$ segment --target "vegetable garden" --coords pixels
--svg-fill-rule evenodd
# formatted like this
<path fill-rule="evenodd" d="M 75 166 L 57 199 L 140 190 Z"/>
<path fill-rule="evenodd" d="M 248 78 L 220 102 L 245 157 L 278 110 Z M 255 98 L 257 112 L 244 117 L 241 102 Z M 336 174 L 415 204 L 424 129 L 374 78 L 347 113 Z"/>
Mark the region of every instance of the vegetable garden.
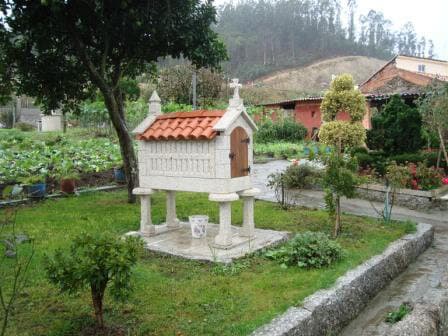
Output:
<path fill-rule="evenodd" d="M 100 138 L 82 139 L 82 134 L 78 132 L 72 132 L 67 135 L 55 134 L 41 134 L 33 132 L 28 133 L 15 130 L 2 130 L 0 144 L 0 185 L 20 183 L 25 184 L 33 184 L 37 182 L 44 182 L 50 179 L 57 179 L 107 171 L 122 164 L 118 144 L 107 138 Z"/>

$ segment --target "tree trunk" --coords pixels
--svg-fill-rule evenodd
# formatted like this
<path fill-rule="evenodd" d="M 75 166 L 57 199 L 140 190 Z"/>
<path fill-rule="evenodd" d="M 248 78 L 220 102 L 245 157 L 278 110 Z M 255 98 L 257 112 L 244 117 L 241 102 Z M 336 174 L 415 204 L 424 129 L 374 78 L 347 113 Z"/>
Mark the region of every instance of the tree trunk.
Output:
<path fill-rule="evenodd" d="M 132 141 L 125 122 L 124 115 L 123 103 L 121 99 L 117 99 L 112 93 L 108 94 L 103 93 L 110 118 L 119 140 L 121 154 L 123 161 L 123 166 L 126 177 L 127 184 L 128 198 L 129 203 L 136 203 L 136 197 L 132 192 L 133 188 L 138 185 L 138 176 L 137 161 Z"/>
<path fill-rule="evenodd" d="M 336 197 L 336 205 L 335 203 L 336 211 L 336 218 L 334 230 L 334 238 L 337 238 L 339 234 L 341 231 L 341 210 L 340 201 L 340 197 L 338 194 Z"/>
<path fill-rule="evenodd" d="M 104 327 L 103 306 L 104 289 L 98 289 L 91 285 L 91 291 L 92 301 L 94 309 L 95 317 L 97 324 L 97 326 L 101 329 L 105 328 Z"/>
<path fill-rule="evenodd" d="M 443 133 L 440 127 L 437 128 L 437 129 L 440 141 L 440 145 L 444 155 L 445 160 L 448 166 L 448 155 L 446 149 L 444 140 Z"/>
<path fill-rule="evenodd" d="M 105 80 L 104 68 L 98 70 L 87 53 L 87 49 L 77 31 L 76 25 L 73 20 L 70 24 L 70 30 L 73 37 L 73 41 L 81 59 L 89 71 L 92 82 L 95 84 L 103 95 L 110 119 L 119 139 L 121 155 L 123 160 L 124 170 L 126 175 L 128 194 L 128 203 L 135 203 L 136 197 L 132 193 L 133 188 L 138 184 L 138 178 L 137 161 L 131 138 L 128 132 L 125 120 L 121 92 L 118 85 L 122 74 L 121 69 L 121 65 L 119 61 L 113 64 L 114 70 L 110 81 Z"/>
<path fill-rule="evenodd" d="M 65 110 L 62 114 L 63 131 L 64 135 L 66 133 L 67 129 L 67 123 L 66 114 Z"/>

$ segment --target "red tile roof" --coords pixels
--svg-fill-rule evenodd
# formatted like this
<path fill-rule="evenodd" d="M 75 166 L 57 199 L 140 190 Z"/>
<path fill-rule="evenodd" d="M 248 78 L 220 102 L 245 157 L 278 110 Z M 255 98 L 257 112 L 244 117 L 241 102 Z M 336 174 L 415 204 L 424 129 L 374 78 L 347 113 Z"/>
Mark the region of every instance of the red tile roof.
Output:
<path fill-rule="evenodd" d="M 213 130 L 213 127 L 226 112 L 223 110 L 196 110 L 189 112 L 176 112 L 158 116 L 152 124 L 142 133 L 137 136 L 137 140 L 200 140 L 198 139 L 211 140 L 217 135 L 217 132 Z"/>

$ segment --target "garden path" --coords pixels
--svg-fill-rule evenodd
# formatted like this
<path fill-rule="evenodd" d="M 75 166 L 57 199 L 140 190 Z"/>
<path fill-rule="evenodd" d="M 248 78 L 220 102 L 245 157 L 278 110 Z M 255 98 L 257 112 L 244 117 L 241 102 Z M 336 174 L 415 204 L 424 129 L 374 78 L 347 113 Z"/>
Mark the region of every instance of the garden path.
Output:
<path fill-rule="evenodd" d="M 435 210 L 425 213 L 397 206 L 393 209 L 393 218 L 400 220 L 410 220 L 434 225 L 436 231 L 434 244 L 413 263 L 408 269 L 395 279 L 371 301 L 360 315 L 345 328 L 341 335 L 346 336 L 359 335 L 364 336 L 387 335 L 390 326 L 384 322 L 387 312 L 396 309 L 402 302 L 416 302 L 423 299 L 427 302 L 435 302 L 442 294 L 447 295 L 448 289 L 448 211 Z M 254 183 L 266 193 L 259 198 L 268 201 L 275 201 L 275 194 L 265 186 L 267 177 L 270 173 L 283 170 L 290 164 L 286 161 L 273 161 L 268 163 L 254 165 Z M 378 213 L 373 209 L 372 204 L 378 209 L 382 209 L 382 204 L 358 199 L 342 199 L 342 205 L 343 211 L 351 214 L 377 217 Z M 324 208 L 323 192 L 311 190 L 301 191 L 296 200 L 298 205 L 311 208 Z"/>

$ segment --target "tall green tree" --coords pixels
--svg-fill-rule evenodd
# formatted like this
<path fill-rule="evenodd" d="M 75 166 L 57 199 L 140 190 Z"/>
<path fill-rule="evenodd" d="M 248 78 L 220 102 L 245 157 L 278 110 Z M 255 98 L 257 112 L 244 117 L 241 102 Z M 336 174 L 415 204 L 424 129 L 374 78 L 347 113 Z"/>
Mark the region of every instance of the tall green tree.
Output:
<path fill-rule="evenodd" d="M 388 154 L 412 153 L 419 150 L 423 144 L 422 131 L 422 118 L 417 109 L 406 104 L 399 95 L 394 95 L 386 105 L 381 113 L 375 114 L 372 118 L 372 129 L 368 131 L 367 138 L 367 145 L 372 149 L 378 149 L 383 150 Z"/>
<path fill-rule="evenodd" d="M 349 198 L 353 198 L 357 179 L 355 173 L 356 169 L 356 165 L 347 153 L 343 154 L 344 150 L 350 147 L 360 146 L 364 143 L 366 135 L 362 122 L 366 109 L 365 97 L 360 91 L 354 88 L 354 82 L 351 75 L 346 74 L 336 77 L 332 82 L 330 88 L 325 94 L 321 106 L 324 123 L 321 127 L 319 133 L 319 138 L 321 142 L 333 147 L 333 152 L 325 157 L 326 171 L 323 179 L 325 191 L 325 201 L 331 217 L 335 223 L 333 236 L 337 237 L 342 230 L 341 217 L 341 209 L 340 200 L 342 196 Z M 338 120 L 340 113 L 347 113 L 351 119 L 347 121 Z"/>
<path fill-rule="evenodd" d="M 102 94 L 109 116 L 118 136 L 127 180 L 129 201 L 135 201 L 132 190 L 138 183 L 136 157 L 126 123 L 121 82 L 125 78 L 133 78 L 159 59 L 169 55 L 175 57 L 183 56 L 199 66 L 217 66 L 226 56 L 225 49 L 210 25 L 215 24 L 216 14 L 212 1 L 190 0 L 153 1 L 147 0 L 40 0 L 1 0 L 0 6 L 2 13 L 0 29 L 1 48 L 6 53 L 0 59 L 5 65 L 0 66 L 1 73 L 0 86 L 14 81 L 14 90 L 37 98 L 47 110 L 63 106 L 68 107 L 86 98 L 91 91 L 98 90 Z"/>

